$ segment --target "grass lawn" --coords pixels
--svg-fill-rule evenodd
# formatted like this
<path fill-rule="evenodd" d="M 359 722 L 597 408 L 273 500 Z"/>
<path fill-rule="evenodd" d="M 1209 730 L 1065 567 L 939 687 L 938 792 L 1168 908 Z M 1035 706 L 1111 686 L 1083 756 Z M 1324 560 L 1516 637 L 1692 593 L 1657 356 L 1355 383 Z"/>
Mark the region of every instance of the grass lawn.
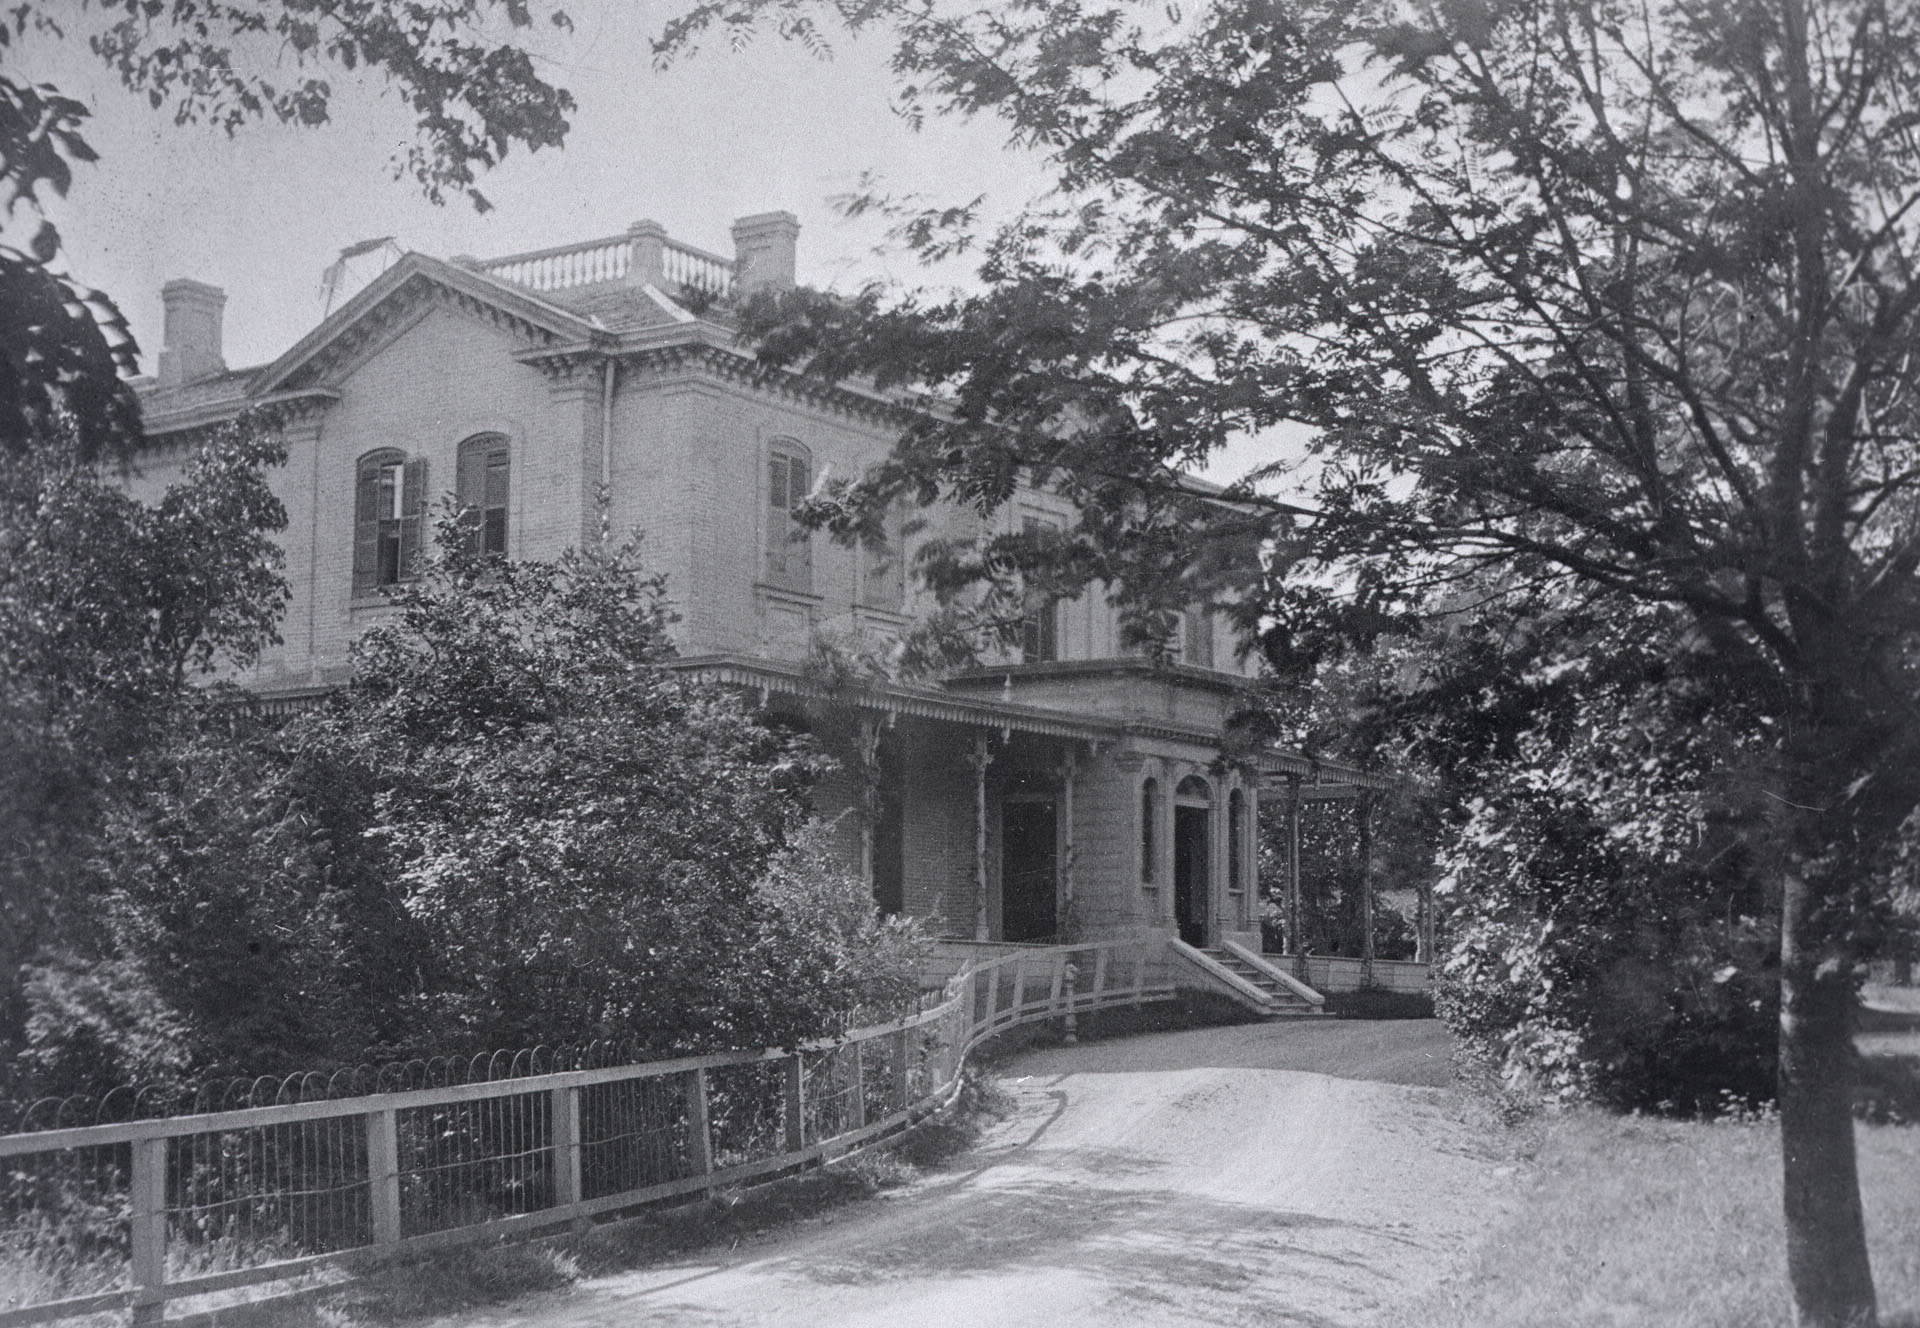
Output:
<path fill-rule="evenodd" d="M 1777 1127 L 1774 1123 L 1680 1122 L 1570 1111 L 1515 1128 L 1528 1179 L 1509 1212 L 1491 1217 L 1488 1237 L 1466 1271 L 1426 1303 L 1406 1308 L 1393 1322 L 1433 1328 L 1668 1328 L 1791 1328 L 1785 1276 Z M 1920 1328 L 1920 1121 L 1903 1100 L 1903 1124 L 1862 1123 L 1858 1128 L 1863 1196 L 1883 1328 Z M 1862 1051 L 1883 1068 L 1898 1067 L 1909 1081 L 1920 1046 L 1920 992 L 1869 992 L 1871 1009 L 1910 1017 L 1863 1021 Z"/>

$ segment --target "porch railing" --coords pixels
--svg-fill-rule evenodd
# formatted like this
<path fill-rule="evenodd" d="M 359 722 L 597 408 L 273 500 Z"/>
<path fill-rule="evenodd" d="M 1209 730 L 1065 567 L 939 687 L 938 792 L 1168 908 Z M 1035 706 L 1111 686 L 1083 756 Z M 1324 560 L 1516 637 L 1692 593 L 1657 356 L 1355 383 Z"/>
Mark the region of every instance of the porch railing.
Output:
<path fill-rule="evenodd" d="M 160 1323 L 169 1302 L 321 1274 L 396 1255 L 529 1232 L 635 1206 L 734 1186 L 845 1153 L 888 1134 L 951 1097 L 967 1054 L 989 1035 L 1025 1023 L 1170 998 L 1158 936 L 1026 951 L 970 968 L 949 981 L 938 1003 L 913 1015 L 798 1048 L 737 1052 L 233 1110 L 0 1135 L 0 1328 L 124 1310 L 139 1324 Z"/>

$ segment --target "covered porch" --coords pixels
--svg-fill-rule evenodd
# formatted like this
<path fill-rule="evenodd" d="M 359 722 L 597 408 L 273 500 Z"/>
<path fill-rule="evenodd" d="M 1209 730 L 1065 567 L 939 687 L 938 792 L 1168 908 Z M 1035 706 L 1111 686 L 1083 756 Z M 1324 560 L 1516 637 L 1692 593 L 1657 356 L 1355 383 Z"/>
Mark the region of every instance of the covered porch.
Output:
<path fill-rule="evenodd" d="M 1220 761 L 1222 719 L 1195 705 L 1193 692 L 1222 690 L 1124 660 L 1109 667 L 985 670 L 940 688 L 828 679 L 795 663 L 708 656 L 682 665 L 757 694 L 762 707 L 799 718 L 840 759 L 841 771 L 817 792 L 819 814 L 835 821 L 843 858 L 868 883 L 880 908 L 921 918 L 942 938 L 989 949 L 1080 942 L 1152 932 L 1206 951 L 1230 944 L 1262 952 L 1262 818 L 1281 818 L 1297 843 L 1301 808 L 1335 799 L 1368 806 L 1387 778 L 1275 750 L 1234 765 Z M 1301 887 L 1297 849 L 1279 888 L 1297 916 Z"/>

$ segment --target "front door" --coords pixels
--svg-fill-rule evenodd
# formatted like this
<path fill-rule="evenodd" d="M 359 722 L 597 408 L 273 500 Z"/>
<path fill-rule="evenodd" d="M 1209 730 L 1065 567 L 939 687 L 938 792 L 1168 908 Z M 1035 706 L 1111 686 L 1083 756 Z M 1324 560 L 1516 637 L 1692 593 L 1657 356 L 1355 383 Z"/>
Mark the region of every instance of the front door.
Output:
<path fill-rule="evenodd" d="M 1176 918 L 1180 939 L 1195 947 L 1207 944 L 1209 880 L 1210 807 L 1202 806 L 1176 806 L 1174 832 L 1174 882 Z"/>
<path fill-rule="evenodd" d="M 1053 939 L 1056 931 L 1056 846 L 1057 824 L 1055 804 L 1051 799 L 1024 799 L 1002 803 L 1002 938 L 1009 941 L 1041 941 Z"/>

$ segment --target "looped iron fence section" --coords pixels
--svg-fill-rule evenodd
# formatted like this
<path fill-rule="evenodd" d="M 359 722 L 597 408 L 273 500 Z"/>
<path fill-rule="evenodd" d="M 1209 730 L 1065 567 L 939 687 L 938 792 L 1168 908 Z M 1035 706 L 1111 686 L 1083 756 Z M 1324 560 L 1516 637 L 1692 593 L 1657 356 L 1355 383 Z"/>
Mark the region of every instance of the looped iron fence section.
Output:
<path fill-rule="evenodd" d="M 1160 938 L 1145 937 L 1033 949 L 965 970 L 912 1013 L 805 1046 L 642 1061 L 637 1046 L 607 1042 L 461 1058 L 439 1058 L 223 1084 L 187 1092 L 157 1090 L 33 1104 L 0 1143 L 0 1327 L 127 1309 L 136 1323 L 159 1323 L 168 1303 L 353 1267 L 355 1262 L 525 1232 L 754 1181 L 846 1153 L 896 1130 L 951 1097 L 968 1052 L 986 1037 L 1020 1024 L 1171 997 Z"/>

